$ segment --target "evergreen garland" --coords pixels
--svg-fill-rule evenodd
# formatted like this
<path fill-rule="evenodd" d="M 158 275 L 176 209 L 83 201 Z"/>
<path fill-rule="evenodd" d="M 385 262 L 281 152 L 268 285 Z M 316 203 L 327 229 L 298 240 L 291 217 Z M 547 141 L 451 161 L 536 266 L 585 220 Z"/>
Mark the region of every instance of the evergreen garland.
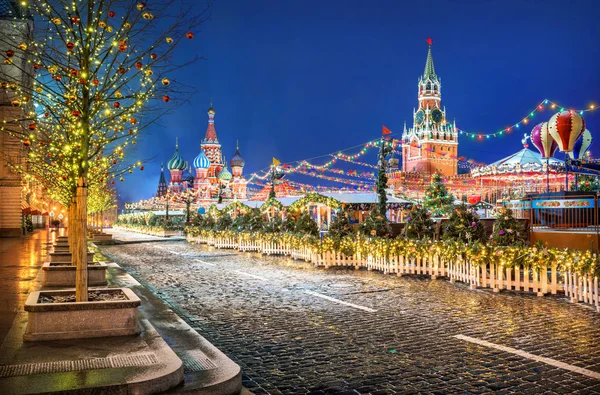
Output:
<path fill-rule="evenodd" d="M 441 176 L 437 173 L 432 176 L 430 184 L 425 191 L 425 196 L 423 200 L 423 206 L 431 212 L 435 216 L 444 216 L 451 210 L 454 200 L 454 196 L 448 192 L 445 186 L 442 182 Z"/>

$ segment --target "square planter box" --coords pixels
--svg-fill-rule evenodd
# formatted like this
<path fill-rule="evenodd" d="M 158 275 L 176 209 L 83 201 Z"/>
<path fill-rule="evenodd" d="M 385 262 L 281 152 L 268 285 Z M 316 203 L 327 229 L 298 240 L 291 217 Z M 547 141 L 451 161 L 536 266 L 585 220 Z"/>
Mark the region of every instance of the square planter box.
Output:
<path fill-rule="evenodd" d="M 43 275 L 42 286 L 54 286 L 75 287 L 76 271 L 76 266 L 61 264 L 63 265 L 57 266 L 50 262 L 45 262 L 42 266 L 42 271 Z M 101 286 L 107 284 L 106 275 L 107 264 L 96 262 L 98 263 L 88 264 L 88 286 Z"/>
<path fill-rule="evenodd" d="M 141 305 L 141 300 L 128 288 L 98 289 L 89 288 L 89 292 L 96 291 L 103 293 L 119 293 L 125 296 L 125 300 L 55 303 L 40 303 L 39 300 L 42 295 L 53 296 L 66 295 L 74 295 L 75 290 L 37 291 L 30 294 L 25 305 L 25 309 L 28 313 L 28 321 L 23 340 L 32 341 L 121 336 L 132 335 L 141 333 L 135 318 L 137 307 Z"/>
<path fill-rule="evenodd" d="M 49 262 L 59 262 L 63 263 L 65 262 L 69 263 L 72 261 L 72 257 L 70 252 L 66 251 L 67 252 L 53 252 L 49 254 Z M 88 252 L 87 255 L 88 259 L 88 263 L 94 262 L 93 261 L 93 252 Z"/>

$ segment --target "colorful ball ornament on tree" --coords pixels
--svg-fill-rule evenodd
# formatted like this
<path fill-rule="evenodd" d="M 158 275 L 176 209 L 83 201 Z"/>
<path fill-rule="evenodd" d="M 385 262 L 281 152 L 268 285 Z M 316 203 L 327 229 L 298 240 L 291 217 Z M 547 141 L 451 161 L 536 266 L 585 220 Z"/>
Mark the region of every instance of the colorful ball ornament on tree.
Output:
<path fill-rule="evenodd" d="M 109 11 L 108 16 L 112 18 L 113 17 L 116 15 L 114 11 Z"/>
<path fill-rule="evenodd" d="M 154 60 L 158 57 L 157 56 L 155 53 L 152 53 L 150 56 L 151 59 Z"/>
<path fill-rule="evenodd" d="M 148 12 L 144 12 L 142 16 L 144 19 L 148 20 L 152 20 L 154 17 L 152 13 Z"/>
<path fill-rule="evenodd" d="M 141 69 L 143 65 L 141 61 L 140 63 L 139 61 L 135 63 L 135 65 L 137 69 Z"/>
<path fill-rule="evenodd" d="M 118 102 L 114 102 L 113 106 L 115 107 L 113 108 L 120 108 L 120 103 Z"/>
<path fill-rule="evenodd" d="M 584 131 L 585 129 L 585 121 L 576 111 L 563 111 L 553 115 L 548 124 L 548 131 L 557 144 L 559 149 L 564 152 L 569 152 L 573 151 L 575 143 Z"/>
<path fill-rule="evenodd" d="M 74 17 L 71 17 L 71 22 L 74 24 L 78 24 L 80 20 L 80 18 L 76 16 L 72 16 Z"/>
<path fill-rule="evenodd" d="M 186 35 L 187 38 L 191 40 L 192 39 L 194 38 L 194 34 L 191 32 L 187 32 Z"/>
<path fill-rule="evenodd" d="M 126 71 L 126 69 L 122 67 L 121 66 L 118 70 L 120 74 L 124 74 Z"/>
<path fill-rule="evenodd" d="M 73 44 L 75 43 L 69 42 L 66 45 L 66 46 L 69 51 L 73 50 L 75 45 Z"/>
<path fill-rule="evenodd" d="M 166 41 L 168 44 L 172 44 L 174 40 L 170 37 L 168 37 L 167 36 Z"/>
<path fill-rule="evenodd" d="M 170 85 L 170 81 L 169 79 L 165 77 L 166 78 L 161 79 L 163 80 L 161 81 L 163 86 L 167 86 Z"/>
<path fill-rule="evenodd" d="M 164 95 L 163 97 L 163 101 L 165 102 L 169 102 L 170 101 L 170 97 L 168 95 Z"/>
<path fill-rule="evenodd" d="M 141 2 L 137 4 L 137 8 L 140 12 L 141 11 L 146 7 L 145 3 Z"/>
<path fill-rule="evenodd" d="M 5 54 L 8 58 L 12 58 L 14 55 L 14 51 L 12 50 L 7 50 L 6 52 L 5 50 Z"/>
<path fill-rule="evenodd" d="M 19 49 L 23 51 L 27 50 L 28 46 L 25 42 L 21 42 L 18 46 Z"/>

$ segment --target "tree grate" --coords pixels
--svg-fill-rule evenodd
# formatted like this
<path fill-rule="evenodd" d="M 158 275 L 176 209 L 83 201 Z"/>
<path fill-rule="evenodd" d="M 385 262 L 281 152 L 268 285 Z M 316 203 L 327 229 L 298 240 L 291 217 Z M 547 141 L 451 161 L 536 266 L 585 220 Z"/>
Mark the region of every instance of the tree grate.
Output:
<path fill-rule="evenodd" d="M 0 365 L 0 378 L 40 374 L 79 371 L 102 369 L 150 366 L 158 363 L 158 359 L 154 353 L 143 353 L 145 354 L 127 355 L 119 355 L 111 357 L 76 360 L 59 361 L 32 363 L 9 365 Z"/>

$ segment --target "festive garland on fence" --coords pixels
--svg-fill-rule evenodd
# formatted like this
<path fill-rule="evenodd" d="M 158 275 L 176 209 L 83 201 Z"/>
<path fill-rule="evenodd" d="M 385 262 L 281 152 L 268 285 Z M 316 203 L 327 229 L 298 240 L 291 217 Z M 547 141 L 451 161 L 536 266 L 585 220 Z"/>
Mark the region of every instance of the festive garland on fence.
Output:
<path fill-rule="evenodd" d="M 359 253 L 363 256 L 371 255 L 375 258 L 389 258 L 393 256 L 413 257 L 418 259 L 435 256 L 446 262 L 456 261 L 457 258 L 467 261 L 474 266 L 497 264 L 504 268 L 513 268 L 519 265 L 536 270 L 546 269 L 554 266 L 560 271 L 569 271 L 581 274 L 600 275 L 600 255 L 590 250 L 585 251 L 570 249 L 547 248 L 540 244 L 532 246 L 496 246 L 486 243 L 476 242 L 468 244 L 451 240 L 439 241 L 393 238 L 368 237 L 356 234 L 340 238 L 333 237 L 326 235 L 321 238 L 313 236 L 296 234 L 288 232 L 276 233 L 252 232 L 218 231 L 196 227 L 186 227 L 186 233 L 190 236 L 240 238 L 241 240 L 283 243 L 295 248 L 305 248 L 318 253 L 327 252 L 342 253 L 349 256 Z"/>

